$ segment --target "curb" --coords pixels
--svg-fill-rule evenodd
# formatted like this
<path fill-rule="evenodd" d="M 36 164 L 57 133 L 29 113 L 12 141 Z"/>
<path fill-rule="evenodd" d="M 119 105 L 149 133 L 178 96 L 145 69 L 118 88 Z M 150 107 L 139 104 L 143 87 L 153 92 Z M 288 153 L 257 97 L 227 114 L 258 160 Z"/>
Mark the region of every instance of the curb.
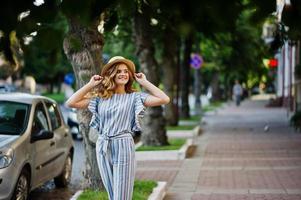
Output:
<path fill-rule="evenodd" d="M 148 200 L 163 200 L 164 196 L 165 198 L 167 187 L 167 182 L 159 182 L 161 181 L 157 182 L 157 187 L 154 188 L 152 192 L 148 198 Z M 83 190 L 80 190 L 76 192 L 70 199 L 71 200 L 77 200 L 80 195 L 82 194 Z"/>
<path fill-rule="evenodd" d="M 201 127 L 199 126 L 201 125 L 199 125 L 195 126 L 192 130 L 171 130 L 167 131 L 167 134 L 168 138 L 194 138 L 200 135 L 202 131 Z"/>
<path fill-rule="evenodd" d="M 84 190 L 80 190 L 76 192 L 70 199 L 71 200 L 77 200 L 77 199 L 81 194 L 83 191 Z"/>
<path fill-rule="evenodd" d="M 148 200 L 163 200 L 164 196 L 165 198 L 167 187 L 167 182 L 159 182 L 161 181 L 157 182 L 158 183 L 157 187 L 153 189 L 153 191 L 149 197 Z"/>
<path fill-rule="evenodd" d="M 192 130 L 193 132 L 193 136 L 196 137 L 201 135 L 203 131 L 203 130 L 200 125 L 198 125 Z"/>
<path fill-rule="evenodd" d="M 150 151 L 136 151 L 135 155 L 137 161 L 148 160 L 181 160 L 185 159 L 189 148 L 193 146 L 193 139 L 189 138 L 183 146 L 178 150 L 168 150 Z M 136 146 L 142 145 L 142 143 L 138 145 Z"/>
<path fill-rule="evenodd" d="M 139 142 L 135 144 L 135 149 L 136 149 L 143 145 L 143 144 L 140 140 Z"/>

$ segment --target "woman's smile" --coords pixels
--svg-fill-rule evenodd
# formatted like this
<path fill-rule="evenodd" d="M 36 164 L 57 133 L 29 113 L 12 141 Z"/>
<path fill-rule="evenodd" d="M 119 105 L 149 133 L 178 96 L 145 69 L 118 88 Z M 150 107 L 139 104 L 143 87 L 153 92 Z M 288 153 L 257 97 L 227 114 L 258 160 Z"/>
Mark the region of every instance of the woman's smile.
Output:
<path fill-rule="evenodd" d="M 117 73 L 115 79 L 116 84 L 126 84 L 129 80 L 129 71 L 126 65 L 124 64 L 120 64 L 117 69 Z"/>

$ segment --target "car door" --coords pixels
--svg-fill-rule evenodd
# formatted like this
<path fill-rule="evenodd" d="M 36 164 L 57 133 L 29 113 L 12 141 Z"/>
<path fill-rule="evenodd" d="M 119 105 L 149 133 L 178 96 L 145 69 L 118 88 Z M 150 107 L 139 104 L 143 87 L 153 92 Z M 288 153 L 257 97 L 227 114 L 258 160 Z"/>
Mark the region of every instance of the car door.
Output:
<path fill-rule="evenodd" d="M 50 119 L 51 128 L 54 134 L 55 149 L 54 150 L 53 155 L 54 175 L 56 175 L 60 173 L 64 165 L 65 161 L 66 158 L 69 151 L 70 145 L 70 137 L 68 128 L 66 127 L 64 123 L 57 104 L 49 101 L 47 101 L 46 104 L 47 111 Z"/>
<path fill-rule="evenodd" d="M 51 177 L 51 172 L 53 171 L 52 152 L 54 151 L 54 147 L 55 143 L 53 138 L 49 138 L 51 139 L 46 139 L 34 141 L 32 141 L 32 153 L 33 167 L 35 171 L 33 180 L 35 182 L 32 184 L 37 185 L 43 183 Z M 35 108 L 32 126 L 31 135 L 32 138 L 42 130 L 46 130 L 50 131 L 49 120 L 48 122 L 46 111 L 44 106 L 42 102 L 39 102 L 36 106 Z"/>

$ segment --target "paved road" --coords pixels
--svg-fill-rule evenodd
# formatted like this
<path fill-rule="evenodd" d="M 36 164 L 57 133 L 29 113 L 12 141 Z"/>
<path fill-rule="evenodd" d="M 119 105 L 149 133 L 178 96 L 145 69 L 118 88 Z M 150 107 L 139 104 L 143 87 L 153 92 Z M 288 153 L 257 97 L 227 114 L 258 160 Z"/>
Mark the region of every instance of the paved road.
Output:
<path fill-rule="evenodd" d="M 284 109 L 276 108 L 264 108 L 266 101 L 246 101 L 239 107 L 231 106 L 221 110 L 216 114 L 206 116 L 207 125 L 207 129 L 204 135 L 199 138 L 198 143 L 198 149 L 195 157 L 186 160 L 179 164 L 178 168 L 174 168 L 174 177 L 170 180 L 167 195 L 165 200 L 184 200 L 188 199 L 197 200 L 210 200 L 214 199 L 223 200 L 293 200 L 301 200 L 301 135 L 294 132 L 288 125 L 287 113 Z"/>

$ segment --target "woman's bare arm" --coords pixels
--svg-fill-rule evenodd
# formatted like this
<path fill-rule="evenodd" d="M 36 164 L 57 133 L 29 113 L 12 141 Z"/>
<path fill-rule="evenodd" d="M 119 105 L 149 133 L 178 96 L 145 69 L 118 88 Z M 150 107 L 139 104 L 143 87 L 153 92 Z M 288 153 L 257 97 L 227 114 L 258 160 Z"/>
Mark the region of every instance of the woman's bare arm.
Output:
<path fill-rule="evenodd" d="M 74 93 L 66 102 L 66 105 L 69 107 L 81 109 L 87 108 L 89 104 L 90 100 L 90 99 L 85 97 L 87 94 L 89 92 L 96 86 L 100 84 L 102 80 L 102 77 L 98 75 L 93 75 L 95 76 L 92 76 L 89 82 L 81 88 Z"/>
<path fill-rule="evenodd" d="M 170 102 L 170 98 L 160 89 L 147 80 L 144 74 L 142 73 L 136 73 L 135 76 L 136 81 L 151 94 L 147 97 L 147 98 L 144 103 L 145 106 L 157 106 L 169 103 Z"/>

